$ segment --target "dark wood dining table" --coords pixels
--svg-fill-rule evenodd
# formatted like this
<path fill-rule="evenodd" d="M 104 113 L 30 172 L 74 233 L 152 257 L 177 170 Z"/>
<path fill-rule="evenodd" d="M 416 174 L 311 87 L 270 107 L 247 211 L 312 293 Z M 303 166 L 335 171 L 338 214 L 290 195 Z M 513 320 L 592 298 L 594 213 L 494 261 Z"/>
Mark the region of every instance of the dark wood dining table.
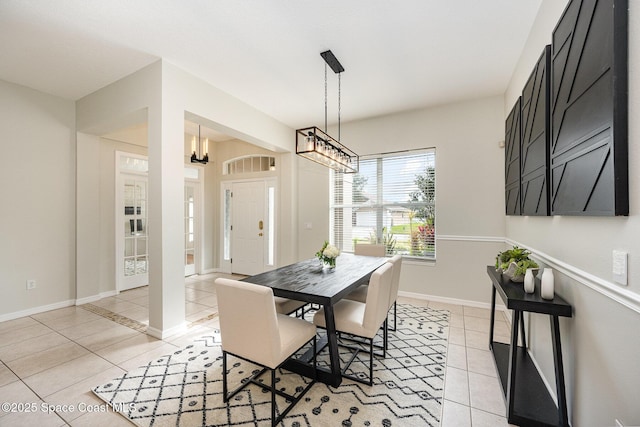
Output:
<path fill-rule="evenodd" d="M 271 287 L 275 296 L 287 298 L 322 305 L 325 312 L 328 348 L 330 357 L 330 370 L 320 368 L 316 369 L 317 380 L 335 387 L 340 386 L 342 379 L 333 308 L 334 304 L 347 295 L 361 284 L 367 283 L 371 274 L 379 267 L 389 260 L 385 257 L 379 257 L 356 255 L 348 253 L 343 253 L 336 260 L 336 268 L 323 267 L 317 258 L 309 259 L 246 278 L 242 281 Z M 312 368 L 306 359 L 301 360 L 290 359 L 284 367 L 289 370 L 308 376 L 313 374 Z"/>

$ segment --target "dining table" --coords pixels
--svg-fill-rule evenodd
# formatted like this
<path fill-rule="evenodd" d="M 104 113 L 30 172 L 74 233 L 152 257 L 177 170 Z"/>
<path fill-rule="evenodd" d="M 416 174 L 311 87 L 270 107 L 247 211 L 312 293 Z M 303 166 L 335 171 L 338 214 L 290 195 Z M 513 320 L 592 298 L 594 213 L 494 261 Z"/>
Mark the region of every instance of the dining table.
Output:
<path fill-rule="evenodd" d="M 271 287 L 275 296 L 292 299 L 323 306 L 326 324 L 326 342 L 319 347 L 328 347 L 329 355 L 329 369 L 318 367 L 314 369 L 309 362 L 312 355 L 307 352 L 304 357 L 289 359 L 284 366 L 285 369 L 310 377 L 315 376 L 316 380 L 337 388 L 341 383 L 342 379 L 338 346 L 338 340 L 333 309 L 334 305 L 362 284 L 367 284 L 370 276 L 378 268 L 389 260 L 385 257 L 356 255 L 349 253 L 342 253 L 336 260 L 336 267 L 328 267 L 324 265 L 316 258 L 308 259 L 245 278 L 242 281 Z"/>

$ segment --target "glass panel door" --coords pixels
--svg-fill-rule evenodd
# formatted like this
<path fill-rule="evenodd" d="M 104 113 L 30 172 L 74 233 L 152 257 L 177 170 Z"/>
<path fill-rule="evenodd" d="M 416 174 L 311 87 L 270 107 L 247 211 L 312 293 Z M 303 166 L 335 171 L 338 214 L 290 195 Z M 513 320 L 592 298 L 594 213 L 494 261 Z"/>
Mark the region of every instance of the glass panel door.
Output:
<path fill-rule="evenodd" d="M 196 209 L 195 200 L 195 184 L 190 182 L 185 183 L 184 198 L 185 248 L 185 276 L 189 276 L 195 274 L 195 256 L 196 240 L 195 213 Z"/>
<path fill-rule="evenodd" d="M 148 235 L 147 224 L 147 178 L 140 176 L 125 176 L 123 189 L 124 213 L 123 219 L 124 245 L 124 250 L 122 254 L 123 271 L 124 277 L 122 290 L 130 289 L 148 284 L 148 250 L 147 239 Z"/>

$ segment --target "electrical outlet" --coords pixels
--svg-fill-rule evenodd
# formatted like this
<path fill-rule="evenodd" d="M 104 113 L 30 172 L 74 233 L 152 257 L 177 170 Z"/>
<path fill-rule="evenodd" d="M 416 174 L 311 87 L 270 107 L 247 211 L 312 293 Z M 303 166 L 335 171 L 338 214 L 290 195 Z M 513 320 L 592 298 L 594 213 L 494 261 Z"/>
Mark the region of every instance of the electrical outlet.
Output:
<path fill-rule="evenodd" d="M 36 288 L 36 281 L 32 279 L 26 281 L 26 289 L 28 290 L 32 290 Z"/>

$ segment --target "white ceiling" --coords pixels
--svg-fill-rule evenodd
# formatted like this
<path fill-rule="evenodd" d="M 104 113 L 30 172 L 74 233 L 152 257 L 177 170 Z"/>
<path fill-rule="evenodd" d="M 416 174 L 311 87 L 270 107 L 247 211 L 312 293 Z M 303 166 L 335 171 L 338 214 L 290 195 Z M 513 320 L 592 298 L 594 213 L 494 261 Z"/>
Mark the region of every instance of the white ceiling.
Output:
<path fill-rule="evenodd" d="M 473 98 L 504 93 L 542 0 L 208 0 L 0 0 L 0 78 L 68 99 L 78 99 L 161 58 L 197 76 L 294 128 L 313 125 L 324 126 L 324 62 L 319 53 L 330 48 L 347 70 L 342 74 L 341 121 L 347 121 Z M 337 78 L 329 68 L 329 123 L 335 122 L 337 115 Z"/>

